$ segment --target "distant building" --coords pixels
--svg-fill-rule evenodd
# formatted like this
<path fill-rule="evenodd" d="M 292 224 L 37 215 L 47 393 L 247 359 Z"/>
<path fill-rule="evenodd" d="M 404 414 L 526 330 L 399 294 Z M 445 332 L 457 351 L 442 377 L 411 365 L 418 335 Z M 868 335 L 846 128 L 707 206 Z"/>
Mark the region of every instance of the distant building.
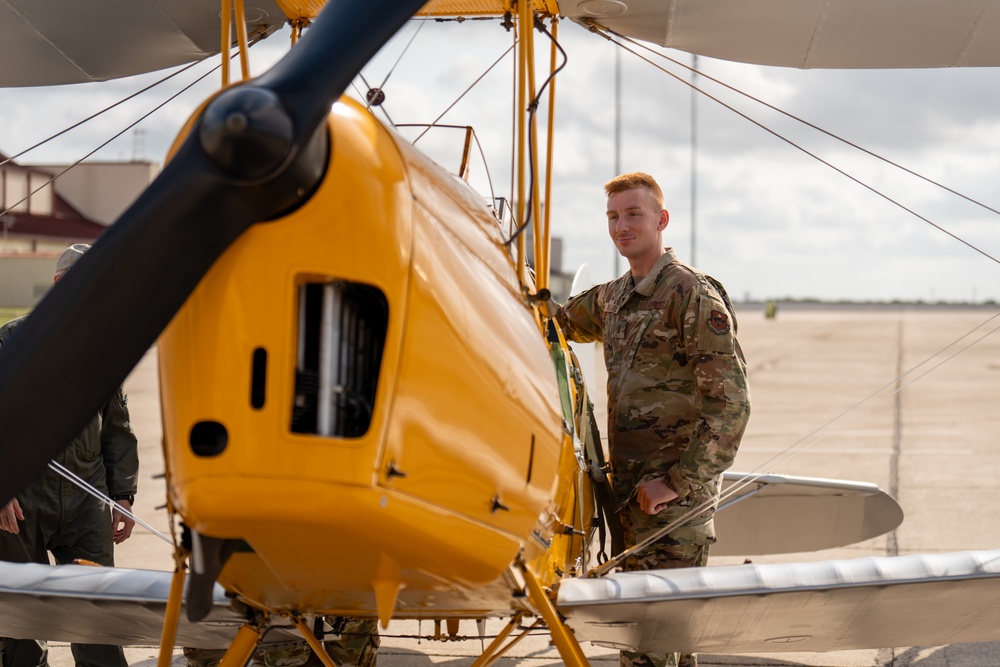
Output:
<path fill-rule="evenodd" d="M 158 164 L 146 161 L 131 161 L 127 162 L 82 162 L 65 173 L 66 165 L 33 165 L 33 169 L 41 170 L 53 175 L 61 174 L 56 182 L 56 192 L 84 216 L 105 226 L 114 222 L 121 214 L 156 177 L 160 169 Z"/>
<path fill-rule="evenodd" d="M 0 221 L 2 225 L 2 236 L 0 240 L 0 250 L 3 254 L 18 253 L 35 253 L 60 250 L 69 244 L 77 242 L 93 242 L 106 227 L 82 214 L 66 201 L 49 183 L 52 177 L 51 173 L 43 169 L 16 164 L 0 154 L 0 162 L 6 162 L 0 168 Z"/>
<path fill-rule="evenodd" d="M 152 180 L 159 168 L 150 162 L 108 163 L 83 163 L 67 171 L 65 165 L 20 165 L 0 154 L 0 284 L 0 307 L 31 307 L 40 299 L 51 285 L 55 259 L 66 246 L 75 243 L 93 243 Z"/>

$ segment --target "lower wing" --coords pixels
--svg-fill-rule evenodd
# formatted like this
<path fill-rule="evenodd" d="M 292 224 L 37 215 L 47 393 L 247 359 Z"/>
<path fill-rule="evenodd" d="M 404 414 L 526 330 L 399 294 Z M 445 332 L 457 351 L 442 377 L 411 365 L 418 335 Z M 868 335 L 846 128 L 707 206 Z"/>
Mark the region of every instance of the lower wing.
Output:
<path fill-rule="evenodd" d="M 729 471 L 725 473 L 722 488 L 724 499 L 715 518 L 718 543 L 712 546 L 712 556 L 742 556 L 810 552 L 858 543 L 886 533 L 898 527 L 904 518 L 902 510 L 896 501 L 874 484 L 832 479 L 800 477 L 773 474 L 759 475 Z"/>
<path fill-rule="evenodd" d="M 57 641 L 127 645 L 159 645 L 172 574 L 168 572 L 74 565 L 23 564 L 0 562 L 0 636 L 28 639 L 44 639 Z M 177 645 L 202 648 L 226 648 L 246 619 L 234 609 L 221 586 L 216 585 L 211 612 L 204 622 L 190 623 L 182 613 L 177 636 Z M 268 641 L 299 639 L 279 629 L 267 636 Z"/>
<path fill-rule="evenodd" d="M 745 565 L 619 573 L 599 579 L 565 579 L 559 588 L 557 607 L 580 640 L 626 650 L 726 653 L 817 652 L 916 645 L 927 646 L 1000 639 L 1000 550 L 899 557 L 886 557 L 790 564 Z"/>

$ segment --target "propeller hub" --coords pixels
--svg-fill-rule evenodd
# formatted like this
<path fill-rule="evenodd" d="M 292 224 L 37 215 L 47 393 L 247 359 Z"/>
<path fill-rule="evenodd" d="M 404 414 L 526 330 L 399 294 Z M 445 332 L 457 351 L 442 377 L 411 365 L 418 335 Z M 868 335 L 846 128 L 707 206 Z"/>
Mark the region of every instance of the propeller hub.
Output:
<path fill-rule="evenodd" d="M 221 93 L 206 109 L 198 130 L 201 145 L 208 159 L 229 178 L 249 183 L 265 180 L 279 173 L 289 160 L 294 149 L 294 125 L 290 116 L 275 93 L 266 89 L 244 86 Z"/>
<path fill-rule="evenodd" d="M 249 126 L 250 122 L 246 114 L 240 111 L 235 111 L 225 118 L 225 127 L 228 132 L 235 135 L 243 133 Z"/>

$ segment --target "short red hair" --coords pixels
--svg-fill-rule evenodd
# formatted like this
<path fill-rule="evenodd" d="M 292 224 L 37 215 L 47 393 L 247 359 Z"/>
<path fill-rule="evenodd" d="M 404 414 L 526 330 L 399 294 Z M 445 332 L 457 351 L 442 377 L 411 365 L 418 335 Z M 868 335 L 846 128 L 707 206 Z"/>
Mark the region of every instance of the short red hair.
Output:
<path fill-rule="evenodd" d="M 660 210 L 665 209 L 664 197 L 661 188 L 652 176 L 642 172 L 632 172 L 617 176 L 605 183 L 604 188 L 607 196 L 620 192 L 635 189 L 640 189 L 644 188 L 649 191 Z"/>

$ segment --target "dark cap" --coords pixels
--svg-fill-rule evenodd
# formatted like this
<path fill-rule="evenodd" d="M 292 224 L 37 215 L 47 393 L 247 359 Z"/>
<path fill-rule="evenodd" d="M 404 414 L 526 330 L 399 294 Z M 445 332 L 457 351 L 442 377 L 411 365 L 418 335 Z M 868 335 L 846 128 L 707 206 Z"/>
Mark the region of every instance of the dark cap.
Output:
<path fill-rule="evenodd" d="M 91 246 L 87 244 L 79 243 L 70 246 L 61 254 L 56 263 L 56 274 L 61 274 L 65 272 L 75 264 L 76 262 Z"/>

